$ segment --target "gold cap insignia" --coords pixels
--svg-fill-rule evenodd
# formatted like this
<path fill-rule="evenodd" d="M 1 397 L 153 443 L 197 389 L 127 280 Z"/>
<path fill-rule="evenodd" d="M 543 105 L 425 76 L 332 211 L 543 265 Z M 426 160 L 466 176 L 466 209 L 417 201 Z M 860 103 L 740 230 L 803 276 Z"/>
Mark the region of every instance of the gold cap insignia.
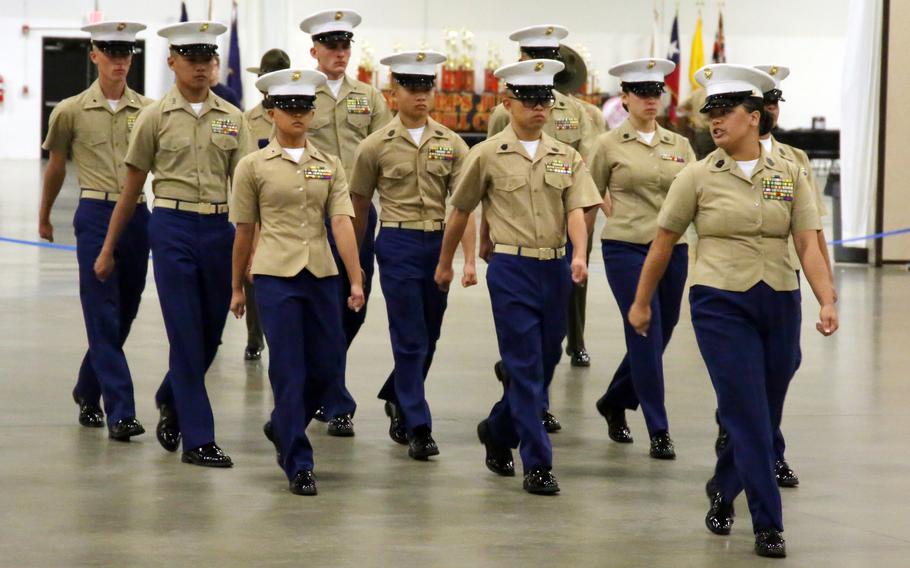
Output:
<path fill-rule="evenodd" d="M 548 36 L 553 34 L 555 30 L 553 30 L 555 29 L 551 26 L 546 29 L 545 34 L 546 35 Z"/>
<path fill-rule="evenodd" d="M 208 30 L 209 29 L 209 25 L 208 23 L 204 23 L 200 25 L 199 30 L 200 32 L 204 32 Z"/>
<path fill-rule="evenodd" d="M 649 69 L 653 69 L 656 65 L 656 61 L 652 60 L 650 60 L 647 65 L 648 70 Z"/>
<path fill-rule="evenodd" d="M 416 55 L 416 60 L 417 62 L 421 62 L 425 60 L 426 58 L 426 54 L 422 52 L 421 52 Z"/>
<path fill-rule="evenodd" d="M 127 25 L 126 23 L 118 23 L 117 27 L 116 28 L 117 31 L 123 31 L 125 28 L 126 30 Z"/>
<path fill-rule="evenodd" d="M 713 71 L 710 69 L 706 69 L 704 72 L 704 73 L 706 80 L 710 80 L 711 79 L 713 75 Z"/>
<path fill-rule="evenodd" d="M 542 71 L 544 67 L 544 63 L 543 62 L 539 62 L 535 64 L 534 71 L 537 72 Z"/>
<path fill-rule="evenodd" d="M 339 21 L 343 19 L 344 15 L 345 14 L 341 11 L 337 11 L 334 17 L 336 21 Z"/>
<path fill-rule="evenodd" d="M 772 76 L 774 76 L 779 72 L 779 68 L 776 66 L 772 66 L 769 70 L 769 74 Z"/>
<path fill-rule="evenodd" d="M 294 73 L 293 71 L 292 78 L 291 76 L 292 81 L 297 81 L 301 78 L 301 74 L 299 71 L 295 71 Z"/>

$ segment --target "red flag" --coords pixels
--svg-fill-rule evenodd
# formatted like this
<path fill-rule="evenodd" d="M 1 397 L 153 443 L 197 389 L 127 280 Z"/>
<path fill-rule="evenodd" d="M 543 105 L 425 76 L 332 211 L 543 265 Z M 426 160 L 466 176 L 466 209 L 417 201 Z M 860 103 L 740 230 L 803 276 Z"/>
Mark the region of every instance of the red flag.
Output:
<path fill-rule="evenodd" d="M 719 17 L 719 21 L 714 43 L 712 55 L 712 63 L 726 63 L 724 30 L 723 23 L 723 15 L 720 11 Z"/>
<path fill-rule="evenodd" d="M 670 95 L 670 102 L 668 108 L 668 116 L 671 123 L 675 123 L 676 119 L 676 110 L 679 100 L 680 62 L 680 56 L 678 26 L 678 10 L 673 21 L 671 33 L 670 44 L 668 50 L 667 59 L 673 61 L 676 65 L 673 72 L 665 78 L 665 85 Z"/>

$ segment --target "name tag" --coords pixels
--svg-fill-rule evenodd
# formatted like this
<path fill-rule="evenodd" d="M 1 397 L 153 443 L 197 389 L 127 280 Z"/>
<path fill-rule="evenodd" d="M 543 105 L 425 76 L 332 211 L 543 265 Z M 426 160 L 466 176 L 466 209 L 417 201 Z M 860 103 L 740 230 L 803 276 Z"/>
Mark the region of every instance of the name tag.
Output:
<path fill-rule="evenodd" d="M 571 165 L 559 160 L 554 160 L 549 162 L 545 164 L 546 172 L 551 173 L 556 173 L 560 174 L 571 175 L 573 172 Z"/>
<path fill-rule="evenodd" d="M 678 163 L 685 163 L 685 158 L 678 156 L 664 153 L 660 155 L 660 159 L 664 160 L 671 161 Z"/>
<path fill-rule="evenodd" d="M 214 119 L 211 123 L 212 134 L 224 134 L 236 137 L 239 132 L 239 127 L 238 123 L 231 119 Z"/>
<path fill-rule="evenodd" d="M 557 130 L 574 130 L 579 128 L 579 123 L 578 119 L 570 118 L 564 118 L 562 119 L 556 119 L 555 124 Z"/>
<path fill-rule="evenodd" d="M 348 114 L 371 114 L 371 109 L 369 104 L 369 100 L 365 97 L 348 97 L 346 100 L 346 106 Z"/>
<path fill-rule="evenodd" d="M 304 171 L 304 175 L 305 179 L 324 180 L 331 180 L 333 176 L 333 171 L 323 166 L 308 166 Z"/>
<path fill-rule="evenodd" d="M 137 119 L 138 115 L 128 115 L 126 120 L 126 124 L 129 132 L 133 129 L 133 128 Z"/>
<path fill-rule="evenodd" d="M 792 201 L 794 192 L 794 184 L 792 179 L 781 178 L 780 176 L 773 176 L 772 178 L 762 178 L 762 190 L 764 199 L 786 201 Z"/>
<path fill-rule="evenodd" d="M 429 148 L 428 155 L 428 160 L 453 161 L 454 159 L 454 150 L 452 147 L 444 146 L 435 146 Z"/>

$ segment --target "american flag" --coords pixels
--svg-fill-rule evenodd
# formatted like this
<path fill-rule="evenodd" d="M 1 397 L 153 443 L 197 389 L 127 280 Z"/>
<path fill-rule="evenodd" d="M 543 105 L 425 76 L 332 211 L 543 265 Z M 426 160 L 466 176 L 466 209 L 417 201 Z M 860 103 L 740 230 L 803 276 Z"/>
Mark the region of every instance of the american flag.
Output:
<path fill-rule="evenodd" d="M 668 107 L 668 112 L 669 120 L 674 124 L 676 120 L 676 110 L 679 100 L 680 64 L 679 34 L 678 31 L 678 10 L 673 21 L 671 33 L 670 44 L 668 50 L 667 58 L 675 63 L 676 66 L 671 74 L 666 77 L 665 84 L 670 94 L 670 103 Z"/>
<path fill-rule="evenodd" d="M 712 55 L 712 63 L 726 63 L 724 30 L 723 21 L 723 15 L 720 11 L 719 17 L 719 21 L 714 43 Z"/>

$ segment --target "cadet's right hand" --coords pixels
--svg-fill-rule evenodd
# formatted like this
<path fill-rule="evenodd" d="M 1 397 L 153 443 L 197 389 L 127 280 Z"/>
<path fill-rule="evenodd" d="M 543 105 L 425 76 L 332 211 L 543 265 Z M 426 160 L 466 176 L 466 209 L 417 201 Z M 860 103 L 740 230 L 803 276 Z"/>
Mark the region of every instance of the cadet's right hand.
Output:
<path fill-rule="evenodd" d="M 51 222 L 49 221 L 39 221 L 39 234 L 40 238 L 52 243 L 54 242 L 54 228 Z"/>
<path fill-rule="evenodd" d="M 245 313 L 245 306 L 246 302 L 244 290 L 241 288 L 232 290 L 232 295 L 230 305 L 230 310 L 235 316 L 238 319 L 242 318 Z"/>
<path fill-rule="evenodd" d="M 635 329 L 636 333 L 646 338 L 649 328 L 652 314 L 650 305 L 639 306 L 639 305 L 633 302 L 628 314 L 628 320 L 631 326 Z"/>
<path fill-rule="evenodd" d="M 488 264 L 493 254 L 493 244 L 491 239 L 481 237 L 480 240 L 479 251 L 478 256 Z"/>
<path fill-rule="evenodd" d="M 821 307 L 819 318 L 821 320 L 815 324 L 817 329 L 823 336 L 829 336 L 836 332 L 839 326 L 837 311 L 833 304 L 829 304 Z"/>
<path fill-rule="evenodd" d="M 355 312 L 359 312 L 363 307 L 365 303 L 365 296 L 362 285 L 355 284 L 351 284 L 351 292 L 347 302 L 349 309 Z"/>
<path fill-rule="evenodd" d="M 113 255 L 106 253 L 102 251 L 97 258 L 94 264 L 94 271 L 97 278 L 103 282 L 107 280 L 113 272 L 115 263 Z"/>
<path fill-rule="evenodd" d="M 450 266 L 445 268 L 441 265 L 437 265 L 434 277 L 434 280 L 441 291 L 448 292 L 450 284 L 454 278 L 454 269 Z"/>

